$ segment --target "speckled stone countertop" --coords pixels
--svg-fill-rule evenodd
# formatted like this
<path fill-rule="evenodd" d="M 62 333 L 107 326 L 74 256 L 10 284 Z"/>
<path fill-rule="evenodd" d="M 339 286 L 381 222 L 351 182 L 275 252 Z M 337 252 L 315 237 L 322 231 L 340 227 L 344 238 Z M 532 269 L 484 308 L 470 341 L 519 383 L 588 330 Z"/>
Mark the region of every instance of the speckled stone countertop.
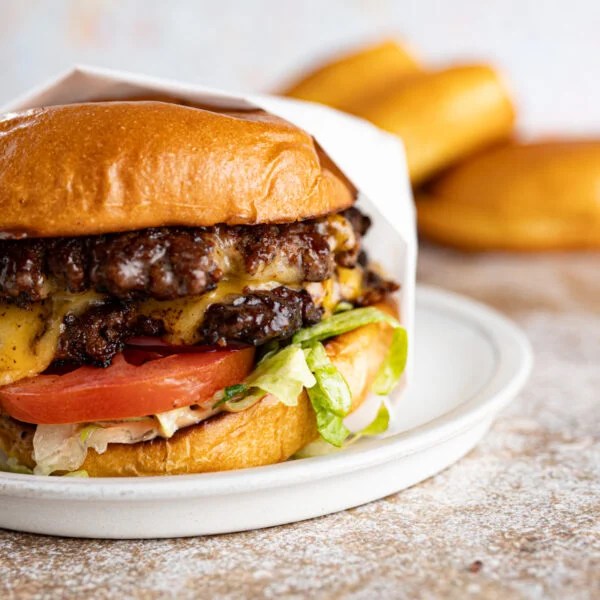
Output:
<path fill-rule="evenodd" d="M 571 600 L 600 597 L 600 255 L 464 255 L 431 248 L 422 249 L 419 280 L 469 295 L 488 303 L 516 320 L 526 331 L 534 346 L 536 362 L 531 380 L 519 398 L 501 414 L 485 441 L 456 465 L 424 483 L 369 505 L 311 521 L 254 532 L 205 538 L 155 541 L 97 541 L 60 539 L 0 531 L 0 598 L 305 598 L 502 598 L 558 598 Z"/>

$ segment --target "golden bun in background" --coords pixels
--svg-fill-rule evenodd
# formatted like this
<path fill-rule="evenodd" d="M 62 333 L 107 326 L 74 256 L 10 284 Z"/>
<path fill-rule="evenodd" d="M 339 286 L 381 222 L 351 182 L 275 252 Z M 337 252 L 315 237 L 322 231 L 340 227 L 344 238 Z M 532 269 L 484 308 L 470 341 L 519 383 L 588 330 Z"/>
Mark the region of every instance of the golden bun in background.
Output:
<path fill-rule="evenodd" d="M 515 118 L 513 106 L 502 80 L 492 68 L 480 64 L 454 67 L 434 72 L 422 73 L 401 81 L 381 95 L 356 108 L 355 114 L 364 118 L 381 128 L 400 136 L 405 146 L 410 176 L 413 185 L 421 183 L 443 169 L 480 149 L 511 135 Z"/>
<path fill-rule="evenodd" d="M 467 250 L 547 250 L 600 248 L 600 141 L 573 140 L 507 145 L 492 149 L 457 166 L 429 186 L 417 198 L 419 229 L 422 235 L 432 240 Z"/>
<path fill-rule="evenodd" d="M 270 399 L 263 400 L 246 410 L 238 413 L 222 413 L 200 424 L 183 429 L 167 440 L 158 438 L 152 441 L 129 445 L 112 443 L 102 455 L 90 450 L 82 468 L 94 477 L 142 476 L 210 472 L 238 469 L 277 463 L 286 460 L 307 444 L 318 438 L 314 411 L 304 391 L 295 406 L 287 406 Z M 380 323 L 365 326 L 334 338 L 325 344 L 330 359 L 347 380 L 351 391 L 354 409 L 358 408 L 368 394 L 372 383 L 388 351 L 393 332 L 388 324 Z M 32 451 L 33 426 L 0 417 L 0 449 L 18 460 L 20 464 L 33 468 Z M 388 304 L 381 304 L 376 307 L 397 316 L 397 311 Z"/>
<path fill-rule="evenodd" d="M 368 47 L 328 63 L 298 81 L 284 92 L 288 96 L 322 103 L 366 119 L 381 128 L 401 137 L 406 149 L 409 172 L 413 185 L 419 184 L 451 165 L 478 150 L 509 137 L 513 129 L 515 114 L 507 89 L 497 72 L 485 65 L 456 66 L 441 70 L 424 70 L 403 47 L 391 40 L 379 45 Z"/>
<path fill-rule="evenodd" d="M 384 92 L 390 84 L 404 77 L 420 71 L 420 66 L 411 54 L 401 45 L 394 41 L 386 41 L 343 56 L 325 64 L 305 76 L 281 93 L 299 99 L 321 103 L 346 112 L 354 113 L 356 104 L 375 94 Z"/>
<path fill-rule="evenodd" d="M 23 113 L 0 116 L 0 206 L 0 231 L 16 237 L 26 235 L 38 237 L 100 234 L 158 226 L 211 226 L 221 222 L 230 225 L 296 221 L 341 210 L 352 204 L 356 192 L 319 148 L 309 134 L 280 118 L 258 111 L 220 113 L 168 103 L 149 101 L 74 104 L 29 110 Z"/>

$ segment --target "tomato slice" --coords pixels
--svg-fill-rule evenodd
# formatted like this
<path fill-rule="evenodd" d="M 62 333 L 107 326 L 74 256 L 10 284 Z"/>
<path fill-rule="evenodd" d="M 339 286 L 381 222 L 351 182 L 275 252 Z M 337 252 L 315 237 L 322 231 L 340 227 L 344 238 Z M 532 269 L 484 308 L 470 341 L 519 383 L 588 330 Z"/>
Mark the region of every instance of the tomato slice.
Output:
<path fill-rule="evenodd" d="M 215 392 L 240 382 L 253 370 L 254 348 L 201 351 L 203 347 L 196 347 L 196 352 L 171 353 L 156 345 L 147 350 L 142 347 L 129 348 L 114 358 L 110 367 L 104 369 L 86 366 L 63 374 L 40 374 L 0 388 L 0 407 L 14 419 L 35 424 L 64 424 L 140 417 L 194 404 L 202 405 L 211 402 Z"/>

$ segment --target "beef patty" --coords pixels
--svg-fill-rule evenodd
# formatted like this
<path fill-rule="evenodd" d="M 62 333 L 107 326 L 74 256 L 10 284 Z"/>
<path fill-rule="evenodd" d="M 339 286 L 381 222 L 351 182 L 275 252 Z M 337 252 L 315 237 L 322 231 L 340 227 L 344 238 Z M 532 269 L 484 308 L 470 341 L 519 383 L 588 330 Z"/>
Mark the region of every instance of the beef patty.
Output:
<path fill-rule="evenodd" d="M 236 296 L 225 303 L 217 303 L 210 305 L 205 314 L 201 327 L 201 333 L 204 343 L 226 345 L 231 342 L 241 342 L 258 346 L 273 340 L 282 341 L 291 337 L 295 332 L 304 327 L 315 324 L 321 320 L 323 310 L 315 305 L 309 293 L 305 290 L 297 291 L 281 286 L 269 291 L 257 291 L 243 295 Z"/>
<path fill-rule="evenodd" d="M 164 332 L 163 323 L 159 320 L 144 316 L 138 314 L 131 303 L 113 301 L 105 304 L 94 306 L 81 315 L 69 314 L 64 318 L 63 327 L 54 361 L 55 365 L 67 364 L 72 365 L 90 364 L 100 367 L 105 367 L 109 365 L 115 355 L 123 349 L 125 341 L 130 337 L 141 336 L 161 336 Z"/>
<path fill-rule="evenodd" d="M 317 306 L 309 293 L 305 289 L 295 290 L 282 285 L 270 290 L 256 290 L 230 296 L 226 302 L 213 303 L 208 308 L 200 325 L 200 343 L 225 346 L 231 343 L 242 343 L 259 346 L 271 341 L 285 341 L 300 329 L 318 323 L 322 317 L 323 309 Z M 55 362 L 57 364 L 108 366 L 115 354 L 122 350 L 127 339 L 136 336 L 159 336 L 164 334 L 164 326 L 160 320 L 140 315 L 132 302 L 113 300 L 107 303 L 91 307 L 81 315 L 68 314 L 64 320 Z M 390 293 L 398 289 L 398 285 L 368 270 L 364 272 L 362 293 L 353 303 L 358 306 L 364 306 L 380 302 Z"/>
<path fill-rule="evenodd" d="M 280 286 L 269 291 L 257 291 L 231 296 L 227 302 L 211 304 L 200 326 L 201 343 L 224 346 L 233 342 L 259 346 L 272 340 L 283 341 L 292 336 L 298 329 L 319 322 L 323 310 L 316 306 L 308 292 Z M 93 306 L 81 315 L 69 314 L 65 317 L 53 366 L 91 364 L 101 367 L 108 366 L 115 354 L 122 350 L 128 338 L 140 336 L 159 336 L 164 334 L 164 326 L 160 320 L 141 315 L 137 312 L 133 303 L 113 300 L 104 304 Z"/>
<path fill-rule="evenodd" d="M 209 305 L 199 326 L 199 343 L 211 344 L 244 343 L 259 346 L 273 340 L 285 341 L 301 328 L 314 324 L 322 318 L 323 311 L 305 289 L 293 289 L 303 284 L 323 281 L 333 276 L 337 266 L 352 268 L 360 264 L 363 278 L 362 294 L 352 301 L 357 307 L 376 303 L 398 287 L 368 270 L 366 257 L 360 248 L 361 238 L 370 227 L 370 219 L 354 208 L 318 219 L 288 224 L 199 228 L 166 227 L 90 237 L 0 241 L 0 300 L 25 304 L 42 301 L 60 290 L 75 293 L 93 290 L 105 296 L 102 303 L 93 305 L 81 314 L 67 314 L 62 324 L 55 364 L 107 366 L 129 338 L 137 336 L 161 336 L 167 333 L 162 320 L 141 315 L 138 300 L 150 299 L 167 300 L 201 295 L 214 289 L 224 277 L 240 277 L 252 282 L 276 281 L 279 285 L 271 290 L 253 290 L 251 285 L 241 293 Z"/>
<path fill-rule="evenodd" d="M 202 294 L 213 289 L 222 278 L 228 276 L 242 276 L 258 280 L 272 279 L 284 284 L 324 280 L 331 276 L 336 264 L 350 268 L 357 263 L 361 240 L 371 221 L 356 209 L 352 208 L 323 218 L 288 224 L 199 228 L 164 227 L 101 236 L 0 241 L 0 299 L 26 304 L 43 300 L 56 290 L 66 290 L 73 293 L 93 290 L 123 300 L 147 297 L 166 300 Z"/>

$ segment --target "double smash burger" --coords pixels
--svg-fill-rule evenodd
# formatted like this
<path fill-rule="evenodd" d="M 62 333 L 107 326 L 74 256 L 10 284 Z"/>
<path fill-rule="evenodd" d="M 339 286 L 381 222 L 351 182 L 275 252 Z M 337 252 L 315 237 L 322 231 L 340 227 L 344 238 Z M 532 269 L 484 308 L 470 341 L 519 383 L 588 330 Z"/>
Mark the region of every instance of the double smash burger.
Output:
<path fill-rule="evenodd" d="M 320 436 L 334 446 L 342 446 L 350 435 L 342 420 L 372 391 L 386 395 L 403 372 L 407 339 L 396 318 L 391 294 L 399 287 L 371 266 L 361 244 L 371 221 L 353 205 L 357 192 L 307 132 L 262 111 L 219 112 L 167 102 L 131 101 L 86 103 L 35 109 L 0 117 L 0 446 L 12 467 L 40 474 L 84 473 L 94 477 L 192 473 L 242 468 L 284 461 Z"/>

